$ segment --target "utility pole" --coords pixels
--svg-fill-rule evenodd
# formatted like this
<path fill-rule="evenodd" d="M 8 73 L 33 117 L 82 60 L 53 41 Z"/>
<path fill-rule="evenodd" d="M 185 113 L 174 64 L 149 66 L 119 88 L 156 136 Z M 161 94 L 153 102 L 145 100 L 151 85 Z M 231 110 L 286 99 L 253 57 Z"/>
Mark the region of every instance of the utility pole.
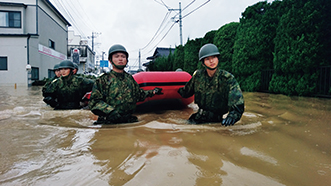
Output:
<path fill-rule="evenodd" d="M 179 11 L 179 20 L 175 21 L 178 22 L 179 22 L 180 34 L 180 45 L 183 45 L 182 38 L 182 15 L 181 6 L 181 2 L 179 2 L 179 9 L 168 9 L 168 11 Z"/>
<path fill-rule="evenodd" d="M 141 53 L 139 48 L 139 69 L 143 69 L 141 67 Z"/>
<path fill-rule="evenodd" d="M 104 60 L 104 56 L 105 52 L 103 50 L 102 52 L 102 60 Z"/>
<path fill-rule="evenodd" d="M 102 33 L 92 32 L 92 37 L 91 35 L 92 43 L 92 53 L 93 57 L 92 61 L 93 59 L 92 63 L 95 64 L 95 59 L 94 44 L 94 38 L 95 38 Z M 90 39 L 90 36 L 86 37 Z"/>
<path fill-rule="evenodd" d="M 93 32 L 92 33 L 92 37 L 91 35 L 92 43 L 92 52 L 94 52 L 94 38 L 98 37 L 101 33 Z"/>
<path fill-rule="evenodd" d="M 182 15 L 181 6 L 181 2 L 179 2 L 179 17 L 180 31 L 180 44 L 183 45 L 182 38 Z"/>

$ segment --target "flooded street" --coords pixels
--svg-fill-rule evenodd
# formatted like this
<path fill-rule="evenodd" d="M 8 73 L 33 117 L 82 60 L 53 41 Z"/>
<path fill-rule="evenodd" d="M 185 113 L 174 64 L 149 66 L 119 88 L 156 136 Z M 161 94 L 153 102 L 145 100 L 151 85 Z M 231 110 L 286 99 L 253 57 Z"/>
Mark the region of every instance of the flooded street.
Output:
<path fill-rule="evenodd" d="M 168 105 L 148 107 L 137 110 L 138 123 L 106 126 L 102 127 L 92 125 L 93 121 L 97 119 L 89 110 L 78 110 L 54 111 L 42 101 L 41 87 L 34 87 L 28 88 L 0 87 L 0 185 L 57 185 L 118 185 L 135 186 L 139 185 L 154 186 L 182 185 L 191 186 L 220 185 L 224 186 L 233 185 L 275 186 L 282 185 L 294 186 L 329 185 L 331 181 L 331 99 L 294 97 L 261 93 L 244 93 L 245 103 L 245 112 L 242 118 L 235 126 L 225 127 L 219 124 L 201 125 L 188 125 L 185 120 L 197 109 L 196 105 L 192 104 L 185 108 L 177 109 Z"/>

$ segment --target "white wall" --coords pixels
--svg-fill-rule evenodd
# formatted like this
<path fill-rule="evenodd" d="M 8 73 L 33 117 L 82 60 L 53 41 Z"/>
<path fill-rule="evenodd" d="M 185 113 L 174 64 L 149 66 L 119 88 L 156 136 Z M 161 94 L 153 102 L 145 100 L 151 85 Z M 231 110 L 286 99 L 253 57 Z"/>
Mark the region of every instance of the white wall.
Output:
<path fill-rule="evenodd" d="M 17 38 L 19 37 L 14 37 L 8 38 L 0 38 L 0 56 L 7 57 L 7 63 L 8 71 L 0 71 L 0 85 L 3 86 L 13 86 L 17 83 L 17 86 L 26 86 L 27 84 L 27 75 L 26 66 L 27 56 L 26 41 L 27 41 L 25 37 Z"/>

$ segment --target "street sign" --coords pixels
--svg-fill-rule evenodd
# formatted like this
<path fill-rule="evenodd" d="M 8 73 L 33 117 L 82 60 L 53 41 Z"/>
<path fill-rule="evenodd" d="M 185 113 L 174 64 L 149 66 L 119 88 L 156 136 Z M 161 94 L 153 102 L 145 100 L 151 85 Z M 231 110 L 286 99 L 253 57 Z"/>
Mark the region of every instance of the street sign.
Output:
<path fill-rule="evenodd" d="M 108 67 L 109 65 L 108 64 L 108 60 L 100 60 L 100 67 Z"/>

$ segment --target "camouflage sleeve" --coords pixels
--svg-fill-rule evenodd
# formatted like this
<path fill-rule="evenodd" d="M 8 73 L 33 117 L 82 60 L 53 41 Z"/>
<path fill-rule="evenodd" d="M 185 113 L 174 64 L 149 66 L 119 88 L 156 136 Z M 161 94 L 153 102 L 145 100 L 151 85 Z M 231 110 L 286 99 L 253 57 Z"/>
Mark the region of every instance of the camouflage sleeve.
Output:
<path fill-rule="evenodd" d="M 83 89 L 84 93 L 92 91 L 93 86 L 95 81 L 87 78 L 84 78 L 83 85 Z"/>
<path fill-rule="evenodd" d="M 103 97 L 103 92 L 107 90 L 103 90 L 102 83 L 102 81 L 99 77 L 95 82 L 93 86 L 91 95 L 89 103 L 89 107 L 92 112 L 93 113 L 97 115 L 105 116 L 107 115 L 114 110 L 114 107 L 106 103 Z"/>
<path fill-rule="evenodd" d="M 44 98 L 46 96 L 44 95 L 47 89 L 51 83 L 55 78 L 54 78 L 47 80 L 43 87 L 42 88 L 42 92 Z"/>
<path fill-rule="evenodd" d="M 179 88 L 178 93 L 184 98 L 188 98 L 194 95 L 194 84 L 196 76 L 197 71 L 195 71 L 192 77 L 186 84 L 184 87 Z"/>
<path fill-rule="evenodd" d="M 43 87 L 43 96 L 46 97 L 56 97 L 56 92 L 61 81 L 61 79 L 59 78 L 57 78 L 55 79 L 48 84 L 48 85 Z"/>
<path fill-rule="evenodd" d="M 140 88 L 137 82 L 132 78 L 133 83 L 134 87 L 134 90 L 136 90 L 136 93 L 134 93 L 138 96 L 136 96 L 136 100 L 137 102 L 142 101 L 143 101 L 148 97 L 152 97 L 154 96 L 153 91 L 154 90 L 147 90 L 147 91 Z"/>
<path fill-rule="evenodd" d="M 228 116 L 232 117 L 233 118 L 237 121 L 240 120 L 241 117 L 244 111 L 244 101 L 243 94 L 240 87 L 238 83 L 233 76 L 232 74 L 231 76 L 228 80 L 228 84 L 230 88 L 229 91 L 229 99 L 228 104 L 229 108 L 229 112 Z"/>

